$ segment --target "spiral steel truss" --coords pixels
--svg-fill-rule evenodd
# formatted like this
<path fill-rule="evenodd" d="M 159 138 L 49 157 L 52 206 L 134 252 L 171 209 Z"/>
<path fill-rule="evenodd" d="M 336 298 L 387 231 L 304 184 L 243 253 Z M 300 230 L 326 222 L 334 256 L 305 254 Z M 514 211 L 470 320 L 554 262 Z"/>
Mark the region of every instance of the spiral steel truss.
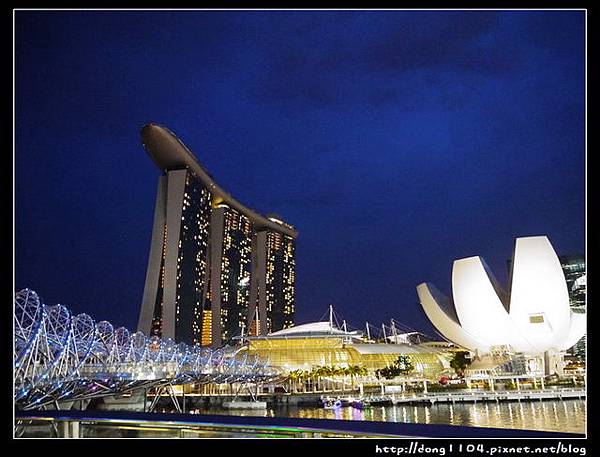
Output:
<path fill-rule="evenodd" d="M 114 328 L 108 321 L 102 321 L 97 323 L 87 314 L 72 315 L 67 308 L 61 305 L 48 306 L 42 303 L 36 292 L 30 289 L 25 289 L 16 293 L 14 311 L 14 369 L 15 403 L 19 409 L 34 409 L 61 402 L 87 399 L 124 393 L 143 388 L 188 384 L 229 383 L 259 383 L 276 380 L 279 376 L 278 371 L 268 366 L 268 362 L 245 354 L 239 358 L 232 352 L 187 345 L 168 339 L 163 340 L 157 337 L 149 337 L 140 332 L 131 334 L 125 327 Z"/>

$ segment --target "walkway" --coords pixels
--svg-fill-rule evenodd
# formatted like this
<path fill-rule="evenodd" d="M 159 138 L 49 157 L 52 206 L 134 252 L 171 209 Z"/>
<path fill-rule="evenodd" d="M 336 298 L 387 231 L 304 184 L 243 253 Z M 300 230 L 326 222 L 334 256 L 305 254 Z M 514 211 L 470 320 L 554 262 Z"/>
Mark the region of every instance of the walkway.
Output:
<path fill-rule="evenodd" d="M 401 404 L 428 403 L 432 404 L 439 403 L 471 402 L 474 403 L 484 401 L 513 401 L 550 400 L 581 399 L 586 397 L 586 391 L 582 388 L 564 388 L 560 389 L 530 390 L 500 391 L 467 391 L 443 393 L 424 393 L 409 395 L 369 395 L 361 397 L 371 404 Z"/>

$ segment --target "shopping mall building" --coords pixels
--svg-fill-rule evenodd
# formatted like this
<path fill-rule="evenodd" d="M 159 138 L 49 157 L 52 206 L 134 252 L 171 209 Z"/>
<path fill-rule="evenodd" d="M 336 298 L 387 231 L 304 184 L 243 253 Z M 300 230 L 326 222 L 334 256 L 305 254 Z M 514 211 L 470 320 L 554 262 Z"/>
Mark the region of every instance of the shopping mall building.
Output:
<path fill-rule="evenodd" d="M 366 368 L 370 375 L 374 375 L 376 370 L 392 365 L 402 355 L 408 355 L 414 368 L 411 376 L 437 380 L 441 375 L 454 373 L 449 364 L 454 350 L 448 342 L 429 342 L 416 345 L 412 344 L 390 344 L 369 342 L 359 331 L 343 331 L 327 321 L 304 324 L 278 331 L 265 336 L 248 336 L 243 338 L 244 343 L 238 354 L 246 353 L 269 360 L 270 365 L 279 368 L 284 372 L 291 372 L 297 370 L 310 371 L 318 367 L 330 367 L 343 368 L 353 366 L 360 366 Z"/>

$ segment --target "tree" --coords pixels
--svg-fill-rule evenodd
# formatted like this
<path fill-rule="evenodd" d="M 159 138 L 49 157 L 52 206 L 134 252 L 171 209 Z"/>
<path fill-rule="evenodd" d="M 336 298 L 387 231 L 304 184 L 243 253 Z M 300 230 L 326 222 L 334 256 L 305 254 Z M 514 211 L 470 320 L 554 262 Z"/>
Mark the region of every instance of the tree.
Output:
<path fill-rule="evenodd" d="M 294 390 L 297 391 L 298 389 L 298 384 L 301 379 L 302 381 L 302 377 L 303 373 L 302 370 L 294 370 L 290 372 L 289 371 L 288 379 L 289 379 Z"/>
<path fill-rule="evenodd" d="M 400 355 L 397 360 L 394 361 L 392 365 L 376 370 L 376 374 L 377 378 L 382 377 L 386 379 L 392 379 L 397 377 L 401 375 L 406 375 L 413 371 L 414 369 L 410 356 L 406 355 Z"/>
<path fill-rule="evenodd" d="M 327 368 L 323 366 L 315 366 L 311 371 L 311 378 L 316 381 L 315 382 L 318 390 L 320 388 L 321 384 L 321 378 L 327 375 Z"/>
<path fill-rule="evenodd" d="M 465 377 L 464 376 L 465 369 L 470 365 L 472 361 L 469 357 L 469 353 L 465 351 L 461 351 L 459 352 L 455 352 L 453 357 L 450 361 L 450 365 L 455 371 L 457 375 L 461 378 Z"/>
<path fill-rule="evenodd" d="M 397 360 L 396 363 L 398 366 L 401 375 L 406 375 L 413 371 L 414 369 L 410 356 L 406 355 L 400 355 Z"/>
<path fill-rule="evenodd" d="M 359 366 L 359 369 L 357 374 L 360 376 L 367 376 L 368 374 L 369 373 L 367 368 L 363 366 Z"/>
<path fill-rule="evenodd" d="M 392 379 L 399 376 L 400 375 L 400 371 L 398 366 L 395 363 L 391 365 L 377 370 L 376 373 L 378 377 L 382 377 L 386 379 Z"/>
<path fill-rule="evenodd" d="M 357 376 L 363 376 L 367 374 L 367 371 L 365 367 L 358 365 L 351 365 L 346 368 L 346 374 L 348 374 L 351 378 L 351 384 L 353 390 L 354 388 L 354 377 Z"/>

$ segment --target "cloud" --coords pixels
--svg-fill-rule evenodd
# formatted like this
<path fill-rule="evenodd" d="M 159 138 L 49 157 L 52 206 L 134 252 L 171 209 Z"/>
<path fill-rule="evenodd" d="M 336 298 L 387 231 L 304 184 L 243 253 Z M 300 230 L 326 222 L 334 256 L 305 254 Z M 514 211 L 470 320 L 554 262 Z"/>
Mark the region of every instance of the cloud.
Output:
<path fill-rule="evenodd" d="M 479 77 L 486 78 L 502 76 L 518 69 L 521 59 L 518 50 L 504 35 L 507 31 L 499 27 L 500 17 L 497 12 L 462 12 L 441 14 L 418 12 L 405 12 L 401 14 L 357 14 L 338 25 L 320 18 L 311 28 L 303 27 L 302 35 L 287 40 L 284 47 L 274 43 L 266 44 L 264 66 L 254 89 L 254 95 L 264 103 L 287 105 L 296 108 L 299 103 L 315 107 L 346 108 L 351 105 L 381 108 L 415 97 L 425 88 L 433 89 L 428 84 L 440 82 L 448 89 L 447 73 L 454 79 L 465 73 L 468 78 Z M 414 108 L 415 103 L 405 103 L 408 110 Z M 459 101 L 452 99 L 449 106 L 456 105 Z M 459 92 L 460 99 L 467 95 Z"/>

